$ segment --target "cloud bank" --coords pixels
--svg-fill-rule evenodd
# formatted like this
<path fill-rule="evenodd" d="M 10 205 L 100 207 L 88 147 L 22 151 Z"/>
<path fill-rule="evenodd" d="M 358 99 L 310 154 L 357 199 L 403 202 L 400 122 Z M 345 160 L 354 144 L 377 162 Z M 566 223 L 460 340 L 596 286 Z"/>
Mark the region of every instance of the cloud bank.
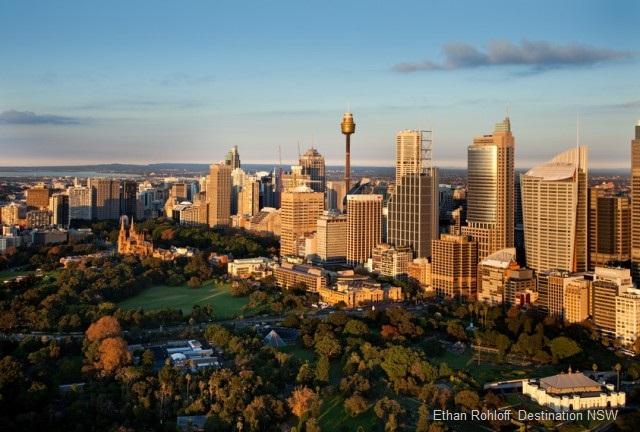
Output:
<path fill-rule="evenodd" d="M 39 114 L 29 111 L 8 110 L 0 112 L 0 124 L 19 125 L 78 125 L 86 123 L 87 119 L 75 117 L 46 114 Z"/>
<path fill-rule="evenodd" d="M 441 63 L 429 60 L 418 62 L 405 62 L 396 64 L 392 68 L 395 72 L 408 73 L 423 71 L 454 70 L 493 66 L 525 66 L 534 71 L 572 67 L 589 66 L 601 63 L 630 58 L 633 53 L 605 48 L 599 48 L 581 44 L 569 44 L 563 45 L 542 41 L 535 41 L 523 40 L 519 45 L 508 41 L 492 41 L 484 50 L 465 43 L 448 43 L 441 46 L 444 59 Z"/>

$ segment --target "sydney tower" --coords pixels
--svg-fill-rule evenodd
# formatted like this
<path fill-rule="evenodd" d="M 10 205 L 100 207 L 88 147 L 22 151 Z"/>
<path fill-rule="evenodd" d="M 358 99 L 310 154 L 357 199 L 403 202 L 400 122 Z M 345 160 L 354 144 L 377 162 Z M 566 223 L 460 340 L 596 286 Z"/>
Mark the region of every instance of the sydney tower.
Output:
<path fill-rule="evenodd" d="M 346 112 L 343 116 L 341 124 L 341 132 L 345 135 L 346 141 L 346 148 L 345 171 L 345 195 L 349 193 L 350 187 L 350 138 L 351 134 L 355 133 L 355 124 L 353 120 L 353 116 L 351 112 Z"/>

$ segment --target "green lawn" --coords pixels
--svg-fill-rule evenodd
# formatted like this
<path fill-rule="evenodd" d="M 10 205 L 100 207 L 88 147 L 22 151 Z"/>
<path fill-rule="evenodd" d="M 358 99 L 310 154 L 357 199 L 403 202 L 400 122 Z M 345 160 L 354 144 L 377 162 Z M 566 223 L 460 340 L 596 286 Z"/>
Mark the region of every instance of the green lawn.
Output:
<path fill-rule="evenodd" d="M 228 284 L 216 284 L 212 281 L 208 281 L 198 288 L 191 288 L 186 285 L 176 286 L 159 285 L 144 290 L 135 296 L 119 303 L 120 308 L 127 310 L 142 308 L 146 310 L 154 310 L 168 308 L 181 309 L 184 314 L 190 314 L 194 305 L 204 306 L 209 304 L 213 306 L 215 317 L 221 319 L 232 318 L 243 314 L 243 309 L 248 303 L 248 297 L 235 297 L 230 294 L 230 288 Z"/>
<path fill-rule="evenodd" d="M 379 430 L 381 426 L 381 421 L 374 415 L 372 407 L 359 416 L 352 417 L 344 411 L 343 405 L 344 401 L 342 396 L 337 395 L 331 398 L 324 403 L 322 407 L 322 411 L 318 419 L 322 430 L 333 431 L 338 431 L 343 430 L 351 432 L 356 432 L 360 426 L 362 431 L 370 431 Z"/>
<path fill-rule="evenodd" d="M 0 271 L 0 282 L 2 282 L 5 280 L 13 278 L 17 276 L 29 274 L 34 273 L 33 271 L 29 271 L 19 270 L 16 271 L 12 270 L 3 270 L 5 271 Z"/>
<path fill-rule="evenodd" d="M 280 351 L 289 354 L 298 359 L 302 361 L 308 361 L 311 363 L 313 363 L 316 357 L 314 352 L 299 345 L 289 345 L 279 348 Z"/>

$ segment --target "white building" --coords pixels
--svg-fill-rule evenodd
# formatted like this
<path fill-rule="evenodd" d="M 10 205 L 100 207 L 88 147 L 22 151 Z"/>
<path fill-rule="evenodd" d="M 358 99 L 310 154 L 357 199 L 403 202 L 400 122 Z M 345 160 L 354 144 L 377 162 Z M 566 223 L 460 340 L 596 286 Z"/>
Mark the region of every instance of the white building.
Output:
<path fill-rule="evenodd" d="M 262 257 L 257 258 L 237 259 L 228 263 L 227 269 L 227 273 L 235 277 L 246 278 L 253 276 L 260 278 L 265 277 L 271 274 L 273 269 L 274 261 L 268 258 Z"/>
<path fill-rule="evenodd" d="M 539 379 L 534 379 L 523 382 L 523 394 L 529 396 L 537 403 L 542 406 L 548 407 L 557 412 L 562 411 L 574 411 L 590 409 L 623 407 L 626 402 L 626 393 L 615 390 L 613 385 L 599 383 L 579 372 L 572 373 L 571 368 L 568 373 L 563 373 Z"/>

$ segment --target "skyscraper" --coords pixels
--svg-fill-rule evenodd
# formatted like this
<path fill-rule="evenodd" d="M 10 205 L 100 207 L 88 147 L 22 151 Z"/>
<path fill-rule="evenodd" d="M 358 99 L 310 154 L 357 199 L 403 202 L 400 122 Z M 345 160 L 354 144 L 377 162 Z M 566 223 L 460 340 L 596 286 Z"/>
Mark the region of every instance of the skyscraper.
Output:
<path fill-rule="evenodd" d="M 309 186 L 316 192 L 324 192 L 326 188 L 326 177 L 325 158 L 314 148 L 312 147 L 299 157 L 299 164 L 302 168 L 302 174 L 309 175 L 311 181 Z"/>
<path fill-rule="evenodd" d="M 64 226 L 68 226 L 69 222 L 69 195 L 61 193 L 51 195 L 49 202 L 49 210 L 51 213 L 51 223 L 54 225 Z"/>
<path fill-rule="evenodd" d="M 120 215 L 127 215 L 130 219 L 136 216 L 137 212 L 137 196 L 138 186 L 137 182 L 130 180 L 124 180 L 122 183 L 121 197 L 120 208 Z"/>
<path fill-rule="evenodd" d="M 238 168 L 242 167 L 241 166 L 240 158 L 237 145 L 234 145 L 227 153 L 225 157 L 225 164 L 230 166 L 232 170 Z"/>
<path fill-rule="evenodd" d="M 469 236 L 444 234 L 441 238 L 432 242 L 432 281 L 433 287 L 438 295 L 451 298 L 458 297 L 472 300 L 476 298 L 477 284 L 477 242 Z"/>
<path fill-rule="evenodd" d="M 260 207 L 260 182 L 255 176 L 245 176 L 243 180 L 242 186 L 237 198 L 237 215 L 247 215 L 252 216 L 258 214 Z"/>
<path fill-rule="evenodd" d="M 396 180 L 395 191 L 388 203 L 387 242 L 396 246 L 411 246 L 415 257 L 431 257 L 431 241 L 438 238 L 439 228 L 439 203 L 438 176 L 437 169 L 431 166 L 430 154 L 431 150 L 431 144 L 430 131 L 406 130 L 398 133 L 396 137 Z"/>
<path fill-rule="evenodd" d="M 30 188 L 26 190 L 26 203 L 29 208 L 42 209 L 48 208 L 49 204 L 49 199 L 51 195 L 51 190 L 44 184 L 40 184 Z"/>
<path fill-rule="evenodd" d="M 478 258 L 483 259 L 488 255 L 499 250 L 514 247 L 514 163 L 515 141 L 511 129 L 510 120 L 508 117 L 495 125 L 494 133 L 475 138 L 468 150 L 467 227 L 463 227 L 463 234 L 471 235 L 478 243 Z"/>
<path fill-rule="evenodd" d="M 298 186 L 282 193 L 281 198 L 281 229 L 280 252 L 281 256 L 296 255 L 302 249 L 306 237 L 310 235 L 316 231 L 318 218 L 322 215 L 324 207 L 324 198 L 323 194 L 319 192 L 315 192 L 307 186 Z"/>
<path fill-rule="evenodd" d="M 345 189 L 345 185 L 343 181 L 326 181 L 326 210 L 333 210 L 341 212 L 344 210 L 344 200 L 346 193 Z"/>
<path fill-rule="evenodd" d="M 93 218 L 99 220 L 108 220 L 106 219 L 118 220 L 120 216 L 120 180 L 99 178 L 90 178 L 88 182 L 89 187 L 93 189 L 94 198 L 93 201 L 94 208 L 92 212 Z"/>
<path fill-rule="evenodd" d="M 330 211 L 325 211 L 323 215 L 317 220 L 317 233 L 316 231 L 318 261 L 324 264 L 330 263 L 334 264 L 345 263 L 347 247 L 345 240 L 347 236 L 347 219 L 346 215 Z"/>
<path fill-rule="evenodd" d="M 521 176 L 522 199 L 526 257 L 527 266 L 539 272 L 551 269 L 557 269 L 572 272 L 586 271 L 587 267 L 587 149 L 583 147 L 576 147 L 558 155 L 548 162 L 533 168 Z"/>
<path fill-rule="evenodd" d="M 382 195 L 367 194 L 363 195 L 347 195 L 347 263 L 351 265 L 364 265 L 372 255 L 373 248 L 381 243 L 382 203 Z"/>
<path fill-rule="evenodd" d="M 630 260 L 631 228 L 629 196 L 616 193 L 612 184 L 604 184 L 589 188 L 589 269 L 593 270 L 596 266 L 606 266 L 613 262 L 622 262 Z"/>
<path fill-rule="evenodd" d="M 93 204 L 94 194 L 92 188 L 80 186 L 68 188 L 69 202 L 69 225 L 75 220 L 91 220 L 93 217 L 92 210 L 93 212 Z"/>
<path fill-rule="evenodd" d="M 231 199 L 231 173 L 232 169 L 230 165 L 221 164 L 211 164 L 210 169 L 209 178 L 206 195 L 208 211 L 208 223 L 210 227 L 219 226 L 228 226 L 230 223 Z"/>
<path fill-rule="evenodd" d="M 635 137 L 631 142 L 631 250 L 632 272 L 633 278 L 636 285 L 640 286 L 640 119 L 635 127 Z"/>

